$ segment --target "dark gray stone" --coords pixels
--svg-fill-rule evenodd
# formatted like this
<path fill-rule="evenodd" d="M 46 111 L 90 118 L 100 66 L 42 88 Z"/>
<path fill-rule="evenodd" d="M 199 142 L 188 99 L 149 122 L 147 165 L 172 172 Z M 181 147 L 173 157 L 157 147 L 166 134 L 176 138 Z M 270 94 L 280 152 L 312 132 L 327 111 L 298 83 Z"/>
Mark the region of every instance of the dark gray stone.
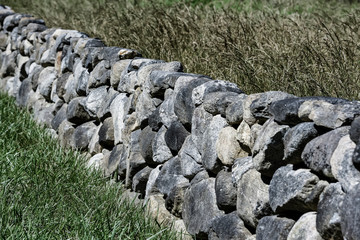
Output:
<path fill-rule="evenodd" d="M 331 167 L 330 160 L 332 155 L 334 151 L 338 145 L 339 140 L 344 136 L 348 134 L 350 127 L 343 127 L 336 129 L 315 138 L 307 143 L 302 153 L 301 157 L 305 164 L 311 169 L 328 177 L 334 177 L 331 171 Z"/>
<path fill-rule="evenodd" d="M 155 138 L 156 134 L 156 132 L 152 131 L 152 129 L 148 126 L 142 130 L 139 139 L 140 137 L 140 144 L 141 154 L 147 163 L 152 164 L 156 164 L 153 160 L 153 152 L 152 148 L 153 142 Z"/>
<path fill-rule="evenodd" d="M 252 236 L 251 235 L 250 231 L 244 226 L 244 222 L 237 216 L 236 212 L 235 212 L 228 214 L 214 218 L 211 225 L 209 235 L 209 240 L 231 240 L 248 239 Z"/>
<path fill-rule="evenodd" d="M 270 199 L 270 206 L 274 212 L 279 213 L 286 211 L 306 212 L 317 209 L 318 200 L 321 193 L 328 183 L 319 179 L 316 175 L 311 173 L 309 169 L 303 169 L 293 170 L 293 165 L 289 164 L 289 165 L 279 168 L 275 173 L 270 183 L 269 193 Z"/>
<path fill-rule="evenodd" d="M 182 175 L 189 179 L 192 179 L 196 174 L 202 170 L 203 170 L 203 167 L 198 163 L 201 163 L 201 156 L 198 150 L 194 145 L 191 135 L 185 139 L 185 140 L 182 147 L 179 152 L 178 155 L 180 159 L 182 167 Z"/>
<path fill-rule="evenodd" d="M 349 130 L 351 140 L 357 144 L 359 143 L 360 135 L 360 116 L 358 117 L 356 117 L 351 124 L 351 125 L 350 132 Z"/>
<path fill-rule="evenodd" d="M 105 119 L 102 126 L 101 127 L 98 134 L 99 134 L 99 144 L 105 148 L 110 149 L 114 146 L 114 130 L 113 121 L 112 117 L 108 117 L 110 118 Z"/>
<path fill-rule="evenodd" d="M 259 240 L 267 240 L 269 239 L 274 240 L 286 240 L 289 233 L 295 222 L 294 220 L 283 217 L 273 216 L 265 216 L 260 220 L 258 225 L 256 229 L 256 239 Z"/>
<path fill-rule="evenodd" d="M 77 82 L 74 77 L 72 73 L 67 80 L 64 88 L 65 90 L 65 94 L 64 92 L 63 98 L 66 103 L 68 103 L 73 99 L 77 97 L 78 97 L 78 95 L 76 91 L 77 87 Z"/>
<path fill-rule="evenodd" d="M 67 119 L 67 109 L 68 105 L 67 104 L 63 104 L 59 111 L 57 111 L 57 112 L 53 119 L 51 123 L 51 127 L 55 130 L 58 131 L 58 129 L 60 125 L 63 121 Z"/>
<path fill-rule="evenodd" d="M 45 67 L 47 68 L 43 69 L 39 75 L 38 84 L 38 89 L 40 93 L 46 100 L 50 101 L 50 96 L 53 82 L 55 81 L 56 77 L 56 72 L 54 67 Z"/>
<path fill-rule="evenodd" d="M 99 112 L 106 100 L 107 90 L 107 86 L 103 86 L 95 89 L 88 94 L 85 101 L 85 109 L 89 114 L 92 118 L 96 118 Z"/>
<path fill-rule="evenodd" d="M 209 231 L 212 223 L 212 221 L 215 217 L 223 215 L 223 212 L 219 210 L 216 203 L 215 182 L 215 178 L 209 178 L 201 181 L 190 186 L 190 188 L 186 191 L 183 206 L 183 211 L 182 216 L 187 230 L 190 234 L 195 236 L 200 239 L 207 237 Z"/>
<path fill-rule="evenodd" d="M 140 197 L 143 198 L 144 198 L 145 195 L 146 185 L 148 181 L 150 174 L 153 169 L 147 166 L 148 167 L 146 167 L 135 174 L 132 180 L 132 190 L 135 192 L 140 193 Z"/>
<path fill-rule="evenodd" d="M 110 107 L 113 100 L 117 97 L 119 93 L 112 88 L 109 88 L 109 89 L 106 95 L 102 105 L 98 111 L 97 112 L 97 118 L 101 120 L 99 121 L 102 121 L 107 118 L 111 116 Z"/>
<path fill-rule="evenodd" d="M 240 124 L 241 123 L 243 119 L 243 115 L 244 111 L 243 108 L 243 104 L 245 100 L 247 95 L 243 94 L 240 94 L 235 101 L 230 104 L 229 105 L 226 109 L 225 116 L 226 114 L 226 119 L 230 125 L 236 124 Z"/>
<path fill-rule="evenodd" d="M 353 154 L 353 156 L 352 161 L 355 168 L 359 171 L 360 171 L 360 143 L 358 143 L 355 148 Z"/>
<path fill-rule="evenodd" d="M 156 99 L 151 97 L 149 93 L 145 91 L 142 91 L 138 97 L 136 104 L 135 110 L 137 114 L 137 117 L 139 121 L 142 126 L 147 125 L 149 117 L 151 116 L 156 109 L 158 105 Z"/>
<path fill-rule="evenodd" d="M 201 170 L 203 171 L 198 172 L 191 181 L 190 184 L 193 185 L 198 183 L 205 179 L 206 179 L 210 178 L 208 172 L 205 170 Z"/>
<path fill-rule="evenodd" d="M 123 144 L 119 144 L 114 147 L 111 152 L 109 157 L 106 162 L 105 160 L 104 166 L 105 174 L 106 176 L 110 176 L 117 171 L 117 174 L 118 172 L 120 178 L 124 179 L 125 178 L 126 170 L 126 157 L 125 151 L 126 149 Z"/>
<path fill-rule="evenodd" d="M 177 122 L 173 122 L 167 130 L 165 134 L 165 141 L 170 150 L 174 153 L 177 153 L 181 148 L 187 136 L 190 134 L 180 122 L 176 121 Z"/>
<path fill-rule="evenodd" d="M 344 239 L 360 239 L 360 227 L 359 229 L 360 221 L 359 207 L 360 203 L 360 184 L 358 184 L 347 193 L 344 198 L 343 203 L 340 207 L 341 227 Z"/>
<path fill-rule="evenodd" d="M 166 143 L 165 138 L 166 131 L 167 131 L 165 126 L 161 127 L 159 131 L 157 132 L 152 144 L 153 160 L 154 162 L 159 163 L 163 163 L 167 161 L 173 157 L 173 155 L 170 150 Z"/>
<path fill-rule="evenodd" d="M 167 197 L 165 202 L 165 206 L 168 211 L 175 216 L 181 218 L 182 214 L 183 207 L 184 197 L 186 191 L 189 187 L 190 186 L 189 182 L 183 182 L 176 185 L 174 186 Z"/>
<path fill-rule="evenodd" d="M 285 135 L 283 140 L 284 144 L 284 154 L 283 161 L 294 164 L 301 162 L 301 154 L 304 149 L 305 145 L 311 140 L 319 135 L 318 131 L 315 127 L 314 123 L 307 122 L 309 123 L 301 123 L 288 130 Z"/>
<path fill-rule="evenodd" d="M 204 110 L 203 106 L 198 106 L 194 111 L 191 128 L 191 134 L 192 140 L 194 144 L 201 154 L 202 148 L 204 141 L 203 142 L 205 132 L 213 118 L 213 116 L 209 113 Z"/>
<path fill-rule="evenodd" d="M 157 107 L 155 111 L 149 116 L 148 121 L 149 126 L 151 127 L 153 131 L 158 131 L 161 127 L 163 125 L 159 110 L 160 110 L 160 107 Z"/>
<path fill-rule="evenodd" d="M 340 213 L 343 201 L 345 195 L 341 188 L 341 185 L 338 183 L 332 183 L 324 189 L 320 197 L 317 209 L 316 226 L 317 230 L 323 239 L 342 239 L 341 224 L 341 220 Z"/>
<path fill-rule="evenodd" d="M 76 149 L 83 150 L 87 150 L 89 143 L 93 135 L 96 131 L 96 125 L 92 122 L 86 122 L 86 123 L 79 125 L 81 126 L 76 127 L 73 135 L 74 141 L 74 146 L 72 146 Z"/>
<path fill-rule="evenodd" d="M 110 70 L 110 66 L 108 62 L 107 61 L 103 61 L 96 65 L 96 66 L 92 72 L 90 74 L 87 86 L 87 89 L 96 88 L 103 85 L 110 85 L 110 75 L 111 71 Z"/>
<path fill-rule="evenodd" d="M 269 119 L 263 126 L 263 128 L 256 140 L 254 146 L 252 150 L 252 155 L 255 168 L 261 173 L 267 176 L 271 177 L 276 170 L 281 166 L 286 165 L 286 161 L 282 161 L 284 155 L 284 151 L 283 138 L 286 132 L 290 127 L 286 125 L 280 125 L 276 123 L 273 119 Z"/>
<path fill-rule="evenodd" d="M 31 79 L 27 78 L 21 82 L 21 85 L 16 95 L 16 104 L 21 107 L 25 107 L 27 104 L 29 97 L 30 92 L 31 94 L 32 88 Z"/>
<path fill-rule="evenodd" d="M 232 182 L 232 173 L 225 170 L 222 170 L 217 174 L 215 184 L 215 189 L 218 208 L 227 212 L 231 212 L 235 210 L 236 210 L 236 202 L 237 198 L 236 187 L 235 188 Z"/>
<path fill-rule="evenodd" d="M 205 110 L 210 113 L 214 115 L 220 114 L 225 117 L 226 110 L 229 105 L 237 100 L 238 100 L 239 93 L 229 92 L 214 92 L 208 94 L 204 97 L 203 104 Z"/>
<path fill-rule="evenodd" d="M 68 121 L 69 121 L 76 124 L 80 124 L 88 121 L 92 119 L 91 118 L 87 111 L 85 109 L 85 102 L 86 98 L 84 97 L 77 97 L 79 98 L 75 98 L 68 104 L 67 113 L 67 117 Z"/>
<path fill-rule="evenodd" d="M 68 72 L 66 73 L 61 74 L 61 76 L 57 79 L 56 86 L 56 92 L 59 98 L 64 99 L 65 91 L 65 86 L 69 78 L 72 73 Z M 34 81 L 33 84 L 34 86 Z"/>

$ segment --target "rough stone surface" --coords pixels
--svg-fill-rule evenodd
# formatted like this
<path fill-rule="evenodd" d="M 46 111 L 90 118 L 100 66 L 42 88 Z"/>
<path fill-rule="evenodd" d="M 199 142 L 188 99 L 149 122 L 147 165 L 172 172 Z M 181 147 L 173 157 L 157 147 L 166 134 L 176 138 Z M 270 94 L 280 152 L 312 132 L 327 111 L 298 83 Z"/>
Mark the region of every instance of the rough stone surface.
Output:
<path fill-rule="evenodd" d="M 159 163 L 163 163 L 167 161 L 173 157 L 171 151 L 167 145 L 165 139 L 166 127 L 163 126 L 156 134 L 152 143 L 152 151 L 153 155 L 152 158 L 154 162 Z"/>
<path fill-rule="evenodd" d="M 168 98 L 165 99 L 163 103 L 159 106 L 159 116 L 161 120 L 161 121 L 167 128 L 170 127 L 171 123 L 178 120 L 178 118 L 175 113 L 174 110 L 174 101 L 175 97 L 172 93 Z M 168 92 L 169 88 L 167 91 Z M 172 91 L 171 89 L 170 91 Z"/>
<path fill-rule="evenodd" d="M 103 153 L 100 153 L 96 154 L 89 159 L 86 165 L 88 167 L 86 168 L 97 170 L 101 170 L 103 162 L 104 156 L 104 154 Z"/>
<path fill-rule="evenodd" d="M 216 203 L 215 182 L 215 178 L 208 178 L 190 186 L 190 188 L 186 191 L 184 199 L 182 216 L 186 226 L 187 231 L 191 234 L 201 238 L 207 235 L 211 226 L 213 219 L 218 216 L 223 215 L 223 212 L 219 210 Z"/>
<path fill-rule="evenodd" d="M 239 180 L 241 179 L 243 174 L 244 174 L 251 169 L 253 169 L 254 168 L 252 158 L 251 156 L 247 157 L 241 158 L 236 159 L 232 167 L 232 184 L 237 187 L 238 185 Z"/>
<path fill-rule="evenodd" d="M 83 150 L 87 150 L 89 143 L 93 135 L 96 131 L 96 125 L 92 122 L 88 122 L 86 123 L 79 125 L 81 126 L 76 127 L 73 135 L 74 141 L 73 139 L 75 149 Z"/>
<path fill-rule="evenodd" d="M 256 239 L 259 240 L 266 240 L 270 239 L 275 240 L 287 240 L 288 235 L 295 222 L 294 220 L 283 217 L 273 216 L 265 216 L 260 220 L 256 230 Z"/>
<path fill-rule="evenodd" d="M 316 175 L 311 173 L 309 169 L 303 169 L 293 170 L 293 165 L 289 164 L 289 165 L 279 168 L 275 173 L 270 183 L 269 193 L 270 199 L 270 205 L 273 211 L 277 213 L 280 213 L 288 210 L 291 211 L 305 212 L 317 209 L 317 204 L 321 193 L 328 184 L 326 181 L 320 180 Z"/>
<path fill-rule="evenodd" d="M 261 173 L 267 176 L 272 176 L 275 171 L 281 166 L 285 165 L 287 163 L 282 160 L 284 155 L 284 151 L 283 138 L 285 134 L 289 127 L 285 125 L 280 125 L 273 121 L 273 119 L 269 119 L 264 125 L 263 130 L 257 138 L 255 142 L 254 146 L 252 150 L 252 155 L 255 168 Z"/>
<path fill-rule="evenodd" d="M 178 154 L 181 163 L 182 175 L 188 179 L 192 179 L 196 174 L 202 170 L 203 170 L 203 168 L 201 164 L 201 156 L 198 150 L 194 145 L 191 135 L 185 139 L 185 140 Z"/>
<path fill-rule="evenodd" d="M 173 122 L 167 130 L 164 137 L 165 137 L 165 141 L 170 150 L 174 153 L 177 153 L 181 148 L 187 136 L 190 134 L 180 122 L 176 121 L 177 122 Z"/>
<path fill-rule="evenodd" d="M 50 96 L 53 82 L 54 82 L 56 78 L 56 74 L 55 69 L 54 67 L 48 67 L 44 69 L 43 69 L 39 75 L 38 84 L 38 88 L 40 93 L 46 100 L 50 101 Z"/>
<path fill-rule="evenodd" d="M 188 182 L 181 182 L 173 187 L 166 198 L 165 205 L 168 211 L 172 213 L 174 216 L 179 217 L 181 218 L 182 214 L 183 207 L 184 197 L 186 191 L 190 185 L 190 183 Z"/>
<path fill-rule="evenodd" d="M 104 147 L 110 149 L 114 146 L 114 129 L 113 120 L 111 116 L 103 121 L 103 125 L 100 128 L 98 133 L 99 137 L 99 144 Z"/>
<path fill-rule="evenodd" d="M 89 114 L 92 118 L 96 118 L 98 114 L 106 99 L 107 92 L 107 88 L 106 86 L 102 86 L 102 87 L 97 88 L 90 92 L 86 98 L 85 103 L 85 109 Z"/>
<path fill-rule="evenodd" d="M 159 175 L 160 171 L 162 167 L 162 165 L 159 165 L 151 171 L 149 176 L 145 192 L 145 199 L 149 199 L 149 197 L 153 195 L 160 194 L 160 192 L 156 185 L 156 181 Z"/>
<path fill-rule="evenodd" d="M 64 147 L 71 147 L 73 143 L 73 136 L 75 129 L 73 125 L 73 124 L 66 120 L 64 120 L 59 126 L 58 130 L 58 134 L 60 142 L 60 145 Z"/>
<path fill-rule="evenodd" d="M 241 123 L 243 119 L 244 110 L 243 109 L 243 105 L 247 95 L 243 94 L 240 94 L 235 101 L 228 105 L 225 112 L 226 116 L 226 119 L 230 125 L 237 124 Z"/>
<path fill-rule="evenodd" d="M 151 172 L 154 169 L 147 166 L 148 167 L 146 167 L 135 174 L 132 180 L 132 190 L 136 192 L 141 194 L 140 197 L 142 198 L 145 196 L 146 186 L 148 180 Z"/>
<path fill-rule="evenodd" d="M 251 129 L 249 125 L 244 121 L 242 121 L 239 126 L 238 125 L 236 139 L 239 141 L 240 145 L 246 152 L 251 153 L 251 149 L 253 148 L 253 145 L 251 133 Z"/>
<path fill-rule="evenodd" d="M 79 98 L 75 98 L 68 104 L 67 111 L 67 120 L 73 123 L 78 124 L 84 123 L 90 120 L 91 120 L 91 118 L 87 111 L 85 109 L 85 102 L 86 98 L 84 97 L 77 97 Z"/>
<path fill-rule="evenodd" d="M 302 159 L 309 168 L 326 176 L 333 178 L 333 175 L 331 171 L 331 167 L 330 160 L 332 155 L 334 151 L 338 145 L 339 140 L 344 136 L 348 134 L 350 127 L 343 127 L 336 129 L 315 138 L 306 144 L 301 156 Z"/>
<path fill-rule="evenodd" d="M 359 144 L 360 136 L 360 116 L 354 119 L 354 121 L 352 121 L 350 131 L 349 130 L 351 140 L 357 144 L 358 142 Z"/>
<path fill-rule="evenodd" d="M 228 92 L 214 92 L 208 94 L 204 97 L 204 101 L 203 104 L 205 110 L 214 115 L 220 114 L 225 117 L 227 107 L 233 102 L 237 100 L 239 95 L 238 93 Z"/>
<path fill-rule="evenodd" d="M 213 117 L 210 113 L 206 112 L 202 106 L 198 106 L 194 111 L 192 122 L 191 135 L 193 141 L 198 150 L 201 152 L 202 150 L 203 141 L 205 132 L 210 124 L 211 120 L 212 122 Z"/>
<path fill-rule="evenodd" d="M 116 171 L 118 171 L 120 175 L 120 177 L 124 176 L 126 174 L 124 172 L 120 172 L 121 170 L 125 171 L 126 167 L 124 168 L 125 163 L 124 162 L 123 154 L 124 146 L 121 144 L 119 144 L 114 147 L 111 152 L 108 159 L 107 160 L 104 164 L 105 175 L 108 176 L 112 175 Z M 123 168 L 118 170 L 118 169 L 121 163 L 122 167 Z"/>
<path fill-rule="evenodd" d="M 53 119 L 51 123 L 51 127 L 55 130 L 57 131 L 59 127 L 59 126 L 63 121 L 67 119 L 67 104 L 63 104 L 60 109 L 56 114 Z"/>
<path fill-rule="evenodd" d="M 230 212 L 236 210 L 236 203 L 237 197 L 236 188 L 232 183 L 232 173 L 225 170 L 222 170 L 217 174 L 215 184 L 215 189 L 218 208 L 226 212 Z"/>
<path fill-rule="evenodd" d="M 343 235 L 344 239 L 359 239 L 360 237 L 360 227 L 359 229 L 360 219 L 359 209 L 360 199 L 360 185 L 357 185 L 349 191 L 345 196 L 343 203 L 340 207 L 341 208 L 340 212 L 341 222 L 341 228 Z"/>
<path fill-rule="evenodd" d="M 341 188 L 341 185 L 338 183 L 333 183 L 326 187 L 320 197 L 317 210 L 316 225 L 317 230 L 321 236 L 325 239 L 342 239 L 341 224 L 341 219 L 340 214 L 341 208 L 343 201 L 345 195 Z"/>
<path fill-rule="evenodd" d="M 152 149 L 153 142 L 156 136 L 156 132 L 152 131 L 152 130 L 149 126 L 142 130 L 139 139 L 140 137 L 140 151 L 142 156 L 148 164 L 156 164 L 153 159 L 153 147 Z"/>
<path fill-rule="evenodd" d="M 289 233 L 287 240 L 296 240 L 300 239 L 307 240 L 323 240 L 319 234 L 316 229 L 316 212 L 308 212 L 301 216 L 301 217 L 294 225 Z"/>
<path fill-rule="evenodd" d="M 111 103 L 110 107 L 110 111 L 112 118 L 113 116 L 114 133 L 115 145 L 123 142 L 122 130 L 123 130 L 125 126 L 124 121 L 129 109 L 129 100 L 125 93 L 120 93 L 115 97 Z"/>

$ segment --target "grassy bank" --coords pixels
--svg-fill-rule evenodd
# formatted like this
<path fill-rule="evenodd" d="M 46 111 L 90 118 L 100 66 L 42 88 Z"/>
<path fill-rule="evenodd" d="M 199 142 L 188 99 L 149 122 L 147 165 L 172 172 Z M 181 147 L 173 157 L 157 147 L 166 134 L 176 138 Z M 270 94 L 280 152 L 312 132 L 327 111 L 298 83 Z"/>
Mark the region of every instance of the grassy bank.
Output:
<path fill-rule="evenodd" d="M 84 165 L 84 160 L 76 153 L 60 148 L 57 142 L 48 135 L 44 129 L 38 127 L 27 112 L 18 109 L 15 105 L 13 99 L 0 94 L 0 239 L 165 239 L 176 239 L 176 235 L 168 229 L 162 229 L 153 221 L 146 217 L 142 208 L 137 207 L 128 201 L 121 201 L 121 195 L 122 190 L 119 184 L 109 185 L 108 180 L 101 177 L 100 173 L 88 171 Z"/>
<path fill-rule="evenodd" d="M 87 33 L 91 36 L 103 39 L 107 44 L 137 49 L 146 57 L 171 61 L 176 60 L 182 62 L 188 72 L 205 74 L 215 78 L 236 82 L 245 92 L 250 93 L 272 90 L 282 90 L 299 96 L 318 95 L 341 97 L 349 99 L 359 99 L 360 85 L 360 1 L 339 1 L 311 0 L 297 1 L 279 0 L 259 1 L 247 0 L 241 1 L 187 0 L 183 2 L 172 0 L 145 1 L 139 0 L 128 1 L 122 0 L 65 0 L 61 1 L 43 0 L 26 1 L 20 0 L 5 0 L 4 3 L 10 5 L 18 12 L 24 12 L 33 14 L 44 19 L 49 26 L 76 29 Z"/>

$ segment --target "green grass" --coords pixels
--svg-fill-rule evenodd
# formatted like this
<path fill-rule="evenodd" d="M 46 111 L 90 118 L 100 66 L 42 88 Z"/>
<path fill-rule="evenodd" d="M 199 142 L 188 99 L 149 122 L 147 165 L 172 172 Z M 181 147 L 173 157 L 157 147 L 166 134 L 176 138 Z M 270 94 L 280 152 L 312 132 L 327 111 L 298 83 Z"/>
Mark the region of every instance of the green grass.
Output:
<path fill-rule="evenodd" d="M 167 228 L 161 228 L 145 214 L 145 210 L 128 201 L 123 201 L 121 184 L 109 184 L 108 179 L 103 178 L 99 172 L 89 171 L 85 168 L 84 161 L 77 153 L 61 148 L 58 143 L 48 135 L 44 129 L 37 126 L 26 111 L 17 109 L 13 99 L 1 94 L 0 99 L 0 239 L 148 239 L 176 239 L 176 235 Z"/>
<path fill-rule="evenodd" d="M 42 0 L 25 1 L 21 0 L 4 0 L 3 3 L 9 5 L 18 12 L 31 13 L 46 20 L 48 26 L 79 30 L 101 39 L 108 45 L 137 49 L 146 57 L 171 61 L 177 60 L 183 63 L 187 72 L 204 74 L 216 79 L 228 80 L 237 83 L 239 87 L 247 93 L 252 93 L 273 90 L 281 90 L 300 96 L 317 95 L 339 97 L 350 99 L 359 99 L 360 85 L 360 1 L 308 0 L 261 0 L 227 1 L 209 0 L 159 0 L 155 1 L 131 0 L 64 0 L 60 1 Z"/>

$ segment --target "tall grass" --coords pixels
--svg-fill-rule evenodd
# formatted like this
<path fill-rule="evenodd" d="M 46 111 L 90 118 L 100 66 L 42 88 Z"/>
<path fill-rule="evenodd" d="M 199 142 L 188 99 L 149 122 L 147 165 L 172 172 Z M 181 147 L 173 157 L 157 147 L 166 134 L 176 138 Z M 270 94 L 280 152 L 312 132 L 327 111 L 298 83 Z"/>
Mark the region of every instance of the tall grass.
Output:
<path fill-rule="evenodd" d="M 77 153 L 60 148 L 57 142 L 48 135 L 44 129 L 38 127 L 27 112 L 18 109 L 15 105 L 13 99 L 0 94 L 0 239 L 123 239 L 149 239 L 156 234 L 156 239 L 178 239 L 176 235 L 163 225 L 162 229 L 144 213 L 143 209 L 122 197 L 122 190 L 119 184 L 110 185 L 107 179 L 102 178 L 99 172 L 90 172 L 85 168 L 84 161 Z"/>
<path fill-rule="evenodd" d="M 277 0 L 261 1 L 247 0 L 241 1 L 187 0 L 183 1 L 167 0 L 149 1 L 135 0 L 131 1 L 119 0 L 64 0 L 60 1 L 42 0 L 33 0 L 29 6 L 28 1 L 14 0 L 5 0 L 4 3 L 13 7 L 16 11 L 31 13 L 46 20 L 47 25 L 80 30 L 92 36 L 102 38 L 107 44 L 137 49 L 146 57 L 170 61 L 177 60 L 184 64 L 186 71 L 208 75 L 214 78 L 232 81 L 238 84 L 245 92 L 250 93 L 272 90 L 282 90 L 299 96 L 318 95 L 341 97 L 349 99 L 359 99 L 360 85 L 360 3 L 355 1 L 341 1 L 309 0 L 299 1 Z"/>

